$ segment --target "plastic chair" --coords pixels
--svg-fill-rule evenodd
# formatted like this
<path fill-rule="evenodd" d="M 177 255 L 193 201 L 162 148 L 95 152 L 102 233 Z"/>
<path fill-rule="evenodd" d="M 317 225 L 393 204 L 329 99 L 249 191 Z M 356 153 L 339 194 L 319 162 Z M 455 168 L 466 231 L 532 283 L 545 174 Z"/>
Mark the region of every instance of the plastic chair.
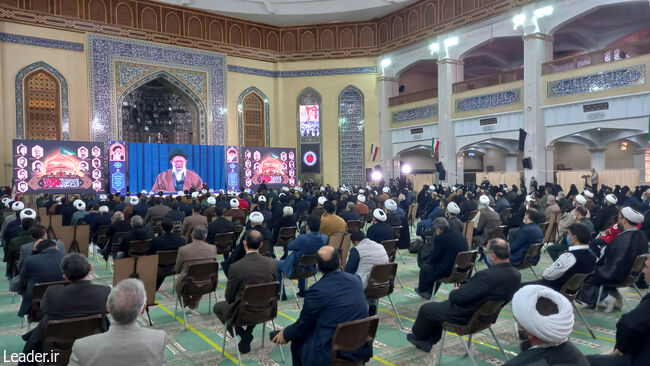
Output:
<path fill-rule="evenodd" d="M 187 331 L 187 324 L 185 306 L 183 300 L 183 295 L 196 296 L 209 294 L 209 303 L 208 307 L 210 310 L 211 298 L 212 293 L 214 293 L 216 301 L 218 301 L 218 297 L 216 291 L 218 284 L 218 273 L 219 265 L 217 261 L 208 261 L 210 262 L 193 263 L 188 265 L 187 274 L 183 280 L 182 289 L 177 295 L 176 305 L 174 314 L 176 315 L 179 301 L 180 301 L 183 312 L 183 316 L 185 328 Z"/>
<path fill-rule="evenodd" d="M 93 247 L 93 258 L 96 258 L 97 254 L 97 247 L 102 248 L 104 248 L 108 243 L 108 238 L 106 234 L 110 225 L 103 225 L 98 228 L 97 235 L 97 241 Z"/>
<path fill-rule="evenodd" d="M 178 254 L 178 250 L 166 250 L 164 251 L 157 251 L 156 253 L 158 256 L 158 272 L 162 271 L 166 277 L 172 275 L 174 280 L 176 273 L 174 267 Z M 172 294 L 175 290 L 173 285 L 172 287 Z"/>
<path fill-rule="evenodd" d="M 369 275 L 365 292 L 366 299 L 373 300 L 378 300 L 384 297 L 388 297 L 400 327 L 404 327 L 402 323 L 395 306 L 390 296 L 394 289 L 394 283 L 397 271 L 397 263 L 380 264 L 373 265 Z"/>
<path fill-rule="evenodd" d="M 271 240 L 272 239 L 263 239 L 263 242 L 261 248 L 259 249 L 259 253 L 263 255 L 263 256 L 272 257 L 273 251 L 273 244 Z"/>
<path fill-rule="evenodd" d="M 230 253 L 235 245 L 235 238 L 236 232 L 229 232 L 225 233 L 218 233 L 214 235 L 213 242 L 217 249 L 217 254 L 221 254 L 226 255 Z"/>
<path fill-rule="evenodd" d="M 395 236 L 395 239 L 399 240 L 401 235 L 402 226 L 394 226 L 393 228 Z M 397 253 L 400 257 L 400 258 L 404 265 L 405 263 L 405 261 L 400 251 L 399 252 L 399 248 L 397 248 Z"/>
<path fill-rule="evenodd" d="M 442 327 L 443 329 L 439 352 L 436 364 L 439 366 L 444 344 L 445 335 L 447 331 L 456 333 L 464 346 L 467 354 L 470 358 L 474 366 L 476 366 L 476 362 L 470 350 L 472 335 L 488 328 L 493 337 L 507 361 L 508 359 L 507 354 L 490 326 L 495 323 L 501 310 L 506 303 L 505 301 L 496 301 L 492 300 L 485 303 L 473 314 L 470 320 L 467 324 L 458 324 L 443 322 Z M 462 337 L 463 335 L 470 335 L 466 344 Z"/>
<path fill-rule="evenodd" d="M 341 250 L 341 249 L 343 242 L 344 237 L 346 233 L 340 232 L 338 233 L 334 233 L 329 236 L 327 245 L 336 248 L 337 250 Z"/>
<path fill-rule="evenodd" d="M 345 223 L 347 223 L 348 231 L 350 233 L 353 231 L 357 230 L 361 230 L 362 226 L 362 224 L 361 220 L 349 220 Z"/>
<path fill-rule="evenodd" d="M 113 257 L 113 262 L 115 256 L 119 250 L 119 247 L 122 240 L 126 234 L 126 232 L 116 232 L 118 233 L 114 233 L 112 240 L 110 244 L 110 249 L 109 253 L 110 257 Z M 109 267 L 109 262 L 107 259 L 106 264 L 106 269 L 110 268 Z M 112 272 L 112 264 L 110 267 Z"/>
<path fill-rule="evenodd" d="M 633 286 L 636 291 L 640 297 L 644 297 L 636 285 L 642 270 L 644 268 L 644 264 L 648 257 L 648 254 L 643 254 L 636 257 L 633 262 L 630 271 L 628 275 L 625 279 L 618 283 L 614 284 L 617 289 L 626 287 Z M 602 293 L 604 286 L 600 286 L 596 306 L 597 310 L 599 305 Z M 626 298 L 623 294 L 619 292 L 620 295 L 624 303 L 631 309 L 633 308 L 629 303 Z"/>
<path fill-rule="evenodd" d="M 50 354 L 58 354 L 55 362 L 48 364 L 59 365 L 67 365 L 72 351 L 73 343 L 78 339 L 82 338 L 103 332 L 104 320 L 102 314 L 97 314 L 89 316 L 56 320 L 49 320 L 44 330 L 43 347 L 43 352 L 50 352 Z"/>
<path fill-rule="evenodd" d="M 302 309 L 298 300 L 297 290 L 292 280 L 304 279 L 306 283 L 310 277 L 315 277 L 316 272 L 311 269 L 315 267 L 317 260 L 316 254 L 303 254 L 296 263 L 296 266 L 292 276 L 289 277 L 290 283 L 294 291 L 295 296 L 295 300 L 299 309 Z M 284 281 L 287 276 L 283 276 L 282 291 L 286 297 L 286 291 L 284 285 Z"/>
<path fill-rule="evenodd" d="M 473 231 L 474 225 L 472 221 L 468 221 L 463 224 L 463 234 L 465 237 L 468 244 L 471 244 L 473 239 Z"/>
<path fill-rule="evenodd" d="M 389 262 L 393 263 L 395 262 L 397 251 L 398 253 L 397 247 L 398 241 L 397 239 L 394 239 L 390 240 L 386 240 L 381 242 L 382 246 L 384 246 L 384 250 L 385 249 L 389 259 Z M 397 274 L 396 273 L 396 277 L 402 288 L 404 288 L 403 284 L 401 280 Z"/>
<path fill-rule="evenodd" d="M 65 285 L 69 284 L 69 281 L 55 281 L 51 282 L 47 282 L 39 283 L 34 284 L 32 291 L 32 296 L 30 310 L 27 316 L 28 326 L 28 330 L 31 329 L 31 323 L 40 321 L 44 317 L 45 312 L 42 306 L 43 297 L 48 287 L 56 285 Z"/>
<path fill-rule="evenodd" d="M 489 239 L 498 238 L 506 239 L 505 238 L 505 231 L 507 228 L 507 226 L 505 225 L 500 225 L 492 230 L 489 235 Z"/>
<path fill-rule="evenodd" d="M 129 257 L 133 257 L 146 255 L 150 247 L 151 241 L 150 239 L 146 240 L 142 240 L 132 241 L 129 243 L 128 254 Z"/>
<path fill-rule="evenodd" d="M 274 245 L 275 246 L 282 246 L 285 251 L 289 242 L 296 238 L 296 232 L 297 228 L 295 226 L 291 226 L 289 227 L 283 227 L 279 229 L 277 241 Z"/>
<path fill-rule="evenodd" d="M 243 231 L 244 226 L 244 222 L 239 218 L 234 218 L 233 217 L 232 222 L 234 226 L 235 241 L 238 239 Z"/>
<path fill-rule="evenodd" d="M 273 326 L 273 330 L 276 330 L 274 320 L 277 315 L 278 302 L 279 282 L 274 282 L 250 285 L 246 285 L 243 291 L 239 305 L 238 311 L 232 323 L 228 324 L 224 324 L 222 355 L 225 355 L 225 350 L 227 335 L 226 333 L 228 328 L 232 329 L 235 340 L 237 336 L 235 328 L 240 327 L 262 324 L 263 333 L 262 334 L 262 347 L 264 347 L 266 322 L 271 321 Z M 241 356 L 238 346 L 237 353 L 239 364 L 242 365 Z M 282 359 L 284 363 L 285 361 L 283 350 L 281 345 L 279 345 Z"/>
<path fill-rule="evenodd" d="M 530 262 L 530 258 L 540 257 L 543 243 L 535 243 L 530 245 L 523 257 L 522 261 L 519 266 L 514 266 L 519 270 L 530 269 L 536 278 L 536 279 L 540 279 L 539 278 L 533 268 L 536 265 Z"/>
<path fill-rule="evenodd" d="M 457 253 L 457 255 L 450 275 L 441 279 L 441 283 L 450 284 L 454 284 L 463 283 L 471 277 L 474 267 L 478 253 L 475 249 L 474 251 L 465 251 Z"/>
<path fill-rule="evenodd" d="M 379 319 L 376 315 L 371 317 L 351 321 L 338 324 L 331 341 L 332 346 L 331 357 L 331 366 L 348 365 L 362 365 L 369 361 L 373 354 L 368 355 L 366 359 L 358 362 L 354 362 L 344 359 L 338 357 L 338 352 L 349 352 L 357 350 L 367 344 L 372 349 L 378 326 Z"/>
<path fill-rule="evenodd" d="M 573 307 L 577 312 L 594 340 L 596 337 L 590 326 L 578 307 L 575 305 L 574 301 L 582 288 L 585 280 L 585 279 L 594 272 L 590 273 L 577 273 L 573 275 L 564 283 L 559 292 L 565 296 L 571 303 Z"/>

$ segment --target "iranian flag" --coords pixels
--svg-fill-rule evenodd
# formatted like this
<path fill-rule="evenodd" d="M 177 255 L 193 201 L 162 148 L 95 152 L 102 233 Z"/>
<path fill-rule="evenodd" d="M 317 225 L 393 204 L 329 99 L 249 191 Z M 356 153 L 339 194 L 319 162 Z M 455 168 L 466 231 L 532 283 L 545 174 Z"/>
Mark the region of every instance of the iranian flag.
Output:
<path fill-rule="evenodd" d="M 373 144 L 371 144 L 370 153 L 370 159 L 373 161 L 375 161 L 376 158 L 378 153 L 378 146 L 376 146 Z"/>
<path fill-rule="evenodd" d="M 439 147 L 439 139 L 435 138 L 432 139 L 431 152 L 431 157 L 435 158 L 437 156 Z"/>

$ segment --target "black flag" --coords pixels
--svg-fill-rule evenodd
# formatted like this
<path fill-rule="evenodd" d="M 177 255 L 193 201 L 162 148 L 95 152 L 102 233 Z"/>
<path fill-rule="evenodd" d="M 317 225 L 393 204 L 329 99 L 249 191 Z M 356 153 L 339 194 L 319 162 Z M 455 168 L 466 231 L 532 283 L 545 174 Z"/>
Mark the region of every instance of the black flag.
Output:
<path fill-rule="evenodd" d="M 519 131 L 519 133 L 518 150 L 523 152 L 524 150 L 525 141 L 527 134 L 527 133 L 524 129 L 520 128 Z"/>

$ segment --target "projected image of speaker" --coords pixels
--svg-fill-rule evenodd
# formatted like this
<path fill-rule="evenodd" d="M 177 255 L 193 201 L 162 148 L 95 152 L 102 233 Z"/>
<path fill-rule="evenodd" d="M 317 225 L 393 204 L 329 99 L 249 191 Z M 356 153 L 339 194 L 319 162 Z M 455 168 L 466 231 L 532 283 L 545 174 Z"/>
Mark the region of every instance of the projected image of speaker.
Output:
<path fill-rule="evenodd" d="M 527 157 L 522 160 L 522 165 L 524 169 L 532 169 L 532 161 L 530 157 Z"/>

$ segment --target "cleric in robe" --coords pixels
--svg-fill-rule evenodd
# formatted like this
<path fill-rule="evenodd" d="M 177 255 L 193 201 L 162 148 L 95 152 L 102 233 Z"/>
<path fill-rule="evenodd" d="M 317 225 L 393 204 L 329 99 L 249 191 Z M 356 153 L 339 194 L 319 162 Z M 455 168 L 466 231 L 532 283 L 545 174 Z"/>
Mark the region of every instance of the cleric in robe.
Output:
<path fill-rule="evenodd" d="M 174 149 L 169 152 L 168 157 L 172 167 L 172 169 L 159 173 L 153 186 L 150 191 L 157 192 L 161 191 L 166 192 L 176 192 L 194 189 L 195 190 L 201 190 L 203 187 L 203 183 L 201 177 L 193 171 L 186 169 L 188 158 L 187 152 L 181 149 Z"/>

